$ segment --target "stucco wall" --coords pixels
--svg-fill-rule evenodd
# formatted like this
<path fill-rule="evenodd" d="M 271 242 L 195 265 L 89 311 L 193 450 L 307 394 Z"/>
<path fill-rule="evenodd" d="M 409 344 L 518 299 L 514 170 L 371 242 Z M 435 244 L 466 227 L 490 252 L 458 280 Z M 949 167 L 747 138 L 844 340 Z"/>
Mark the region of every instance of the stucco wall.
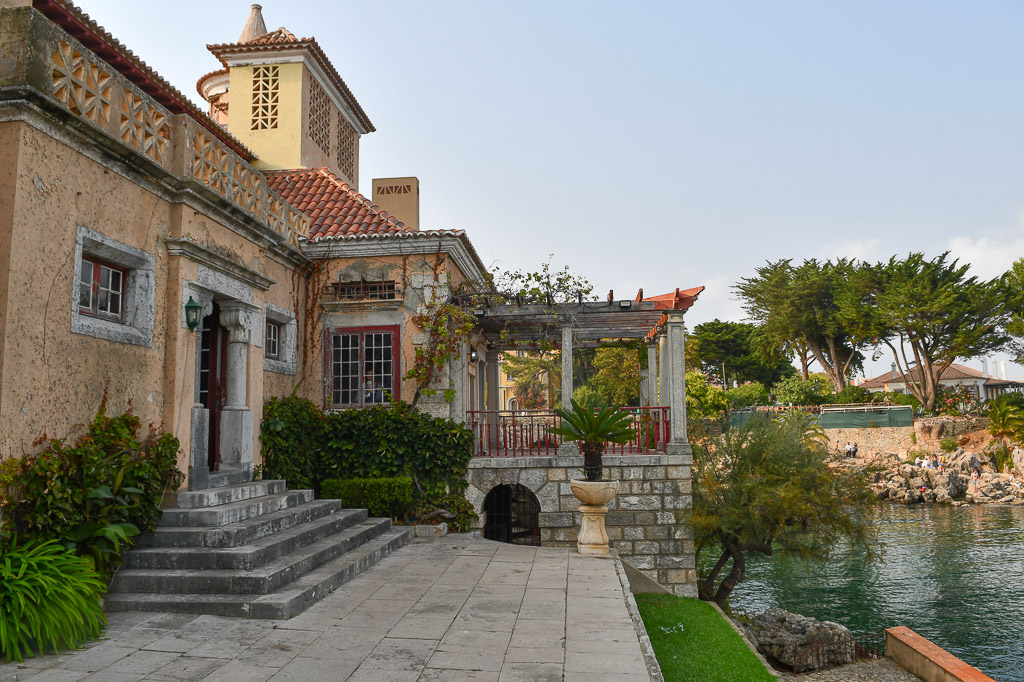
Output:
<path fill-rule="evenodd" d="M 619 495 L 607 505 L 606 529 L 611 547 L 636 568 L 680 596 L 696 596 L 696 579 L 693 532 L 688 520 L 692 501 L 690 457 L 686 456 L 638 455 L 636 456 L 605 456 L 604 480 L 619 480 Z M 541 509 L 539 522 L 542 546 L 575 547 L 580 524 L 579 501 L 572 495 L 569 480 L 583 478 L 583 457 L 481 458 L 470 461 L 467 497 L 481 517 L 477 528 L 482 528 L 485 522 L 484 505 L 487 494 L 497 485 L 521 484 L 535 494 Z"/>

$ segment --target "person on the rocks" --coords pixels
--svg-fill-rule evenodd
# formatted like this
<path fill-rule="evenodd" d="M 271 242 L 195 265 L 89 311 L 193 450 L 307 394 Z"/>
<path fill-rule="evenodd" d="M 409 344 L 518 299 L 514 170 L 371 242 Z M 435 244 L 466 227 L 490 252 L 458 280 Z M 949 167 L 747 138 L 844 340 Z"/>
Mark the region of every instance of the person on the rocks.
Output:
<path fill-rule="evenodd" d="M 852 457 L 855 458 L 857 457 L 859 448 L 857 443 L 853 443 L 851 454 Z"/>
<path fill-rule="evenodd" d="M 845 448 L 845 457 L 848 458 L 851 456 L 852 452 L 852 446 L 850 442 L 847 442 Z"/>
<path fill-rule="evenodd" d="M 971 482 L 974 494 L 975 493 L 976 495 L 979 491 L 980 472 L 978 468 L 975 468 L 971 475 Z"/>
<path fill-rule="evenodd" d="M 916 455 L 915 457 L 914 464 L 916 466 L 921 466 L 921 460 L 922 462 L 920 455 Z"/>
<path fill-rule="evenodd" d="M 945 452 L 939 456 L 938 464 L 938 468 L 940 473 L 944 473 L 944 469 L 946 461 L 946 457 Z"/>

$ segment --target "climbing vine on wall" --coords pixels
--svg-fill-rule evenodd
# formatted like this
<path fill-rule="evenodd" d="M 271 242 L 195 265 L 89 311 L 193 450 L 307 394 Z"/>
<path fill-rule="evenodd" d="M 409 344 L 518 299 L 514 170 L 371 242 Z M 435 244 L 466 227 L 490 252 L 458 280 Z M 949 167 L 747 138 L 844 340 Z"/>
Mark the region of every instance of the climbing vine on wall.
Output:
<path fill-rule="evenodd" d="M 412 402 L 415 406 L 422 395 L 432 396 L 437 393 L 436 383 L 447 364 L 458 357 L 476 324 L 476 319 L 471 313 L 454 303 L 448 298 L 437 295 L 439 280 L 440 258 L 434 272 L 435 292 L 431 299 L 412 320 L 427 334 L 426 343 L 416 347 L 413 365 L 405 374 L 405 378 L 416 382 L 417 388 Z M 447 387 L 443 389 L 444 400 L 451 402 L 455 396 L 453 381 L 449 378 Z"/>

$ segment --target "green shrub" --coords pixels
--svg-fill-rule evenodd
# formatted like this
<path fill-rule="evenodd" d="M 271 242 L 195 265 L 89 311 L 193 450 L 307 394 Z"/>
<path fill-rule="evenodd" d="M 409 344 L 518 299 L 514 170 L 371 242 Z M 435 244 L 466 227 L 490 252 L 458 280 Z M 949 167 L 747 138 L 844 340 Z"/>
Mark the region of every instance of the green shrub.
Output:
<path fill-rule="evenodd" d="M 160 516 L 164 493 L 179 486 L 183 477 L 176 467 L 179 444 L 174 436 L 152 434 L 142 442 L 138 440 L 139 418 L 130 413 L 108 418 L 102 405 L 84 435 L 71 447 L 63 439 L 50 441 L 42 452 L 4 465 L 0 471 L 0 512 L 4 521 L 0 533 L 0 546 L 12 547 L 14 536 L 22 542 L 53 539 L 91 561 L 97 571 L 110 573 L 120 565 L 120 555 L 138 533 L 152 530 Z"/>
<path fill-rule="evenodd" d="M 420 492 L 427 495 L 464 491 L 468 484 L 466 476 L 473 449 L 474 437 L 472 431 L 464 425 L 447 419 L 435 418 L 414 409 L 405 402 L 356 410 L 349 410 L 328 414 L 325 422 L 323 451 L 318 473 L 320 480 L 331 478 L 375 478 L 405 476 L 413 478 Z"/>
<path fill-rule="evenodd" d="M 1013 392 L 1009 392 L 996 397 L 988 402 L 989 408 L 999 405 L 1010 405 L 1024 412 L 1024 393 Z"/>
<path fill-rule="evenodd" d="M 757 405 L 766 405 L 770 404 L 770 396 L 766 387 L 762 384 L 758 382 L 750 382 L 728 390 L 726 396 L 729 402 L 731 409 L 743 409 Z"/>
<path fill-rule="evenodd" d="M 52 540 L 44 542 L 33 539 L 22 546 L 0 553 L 0 649 L 8 663 L 12 660 L 23 661 L 25 656 L 34 657 L 36 649 L 46 651 L 81 647 L 87 640 L 98 638 L 106 624 L 99 598 L 105 587 L 99 575 L 83 560 Z"/>
<path fill-rule="evenodd" d="M 407 477 L 384 478 L 327 479 L 321 483 L 321 498 L 340 499 L 347 507 L 368 509 L 370 516 L 403 519 L 407 516 L 413 505 L 415 489 L 412 479 Z"/>
<path fill-rule="evenodd" d="M 472 522 L 478 519 L 471 503 L 460 493 L 454 493 L 435 498 L 421 498 L 414 507 L 412 516 L 416 520 L 422 522 L 444 521 L 448 523 L 450 531 L 456 533 L 463 533 L 471 530 Z"/>
<path fill-rule="evenodd" d="M 867 390 L 855 385 L 848 385 L 842 391 L 826 396 L 825 401 L 835 404 L 869 403 L 872 399 L 872 394 Z"/>
<path fill-rule="evenodd" d="M 467 485 L 466 475 L 473 450 L 473 432 L 464 425 L 424 414 L 403 403 L 329 413 L 325 415 L 310 401 L 293 395 L 283 399 L 273 398 L 265 404 L 261 435 L 263 462 L 260 472 L 263 478 L 284 478 L 293 487 L 308 487 L 318 491 L 323 481 L 331 479 L 411 477 L 420 494 L 437 495 L 464 491 Z"/>
<path fill-rule="evenodd" d="M 315 488 L 318 482 L 316 468 L 322 451 L 325 414 L 312 402 L 293 395 L 283 398 L 272 397 L 264 406 L 261 434 L 262 465 L 257 473 L 265 479 L 282 479 L 287 481 L 292 488 L 306 489 Z"/>
<path fill-rule="evenodd" d="M 956 450 L 958 446 L 955 438 L 949 437 L 945 437 L 940 442 L 940 447 L 945 453 L 950 453 Z"/>
<path fill-rule="evenodd" d="M 821 375 L 811 374 L 809 380 L 805 381 L 798 375 L 784 378 L 775 384 L 772 388 L 772 392 L 776 401 L 784 405 L 789 404 L 796 406 L 823 404 L 826 395 L 830 395 L 831 383 Z"/>
<path fill-rule="evenodd" d="M 1005 472 L 1012 471 L 1014 465 L 1012 457 L 1012 451 L 1005 445 L 998 445 L 992 453 L 992 458 L 995 463 L 997 472 Z"/>

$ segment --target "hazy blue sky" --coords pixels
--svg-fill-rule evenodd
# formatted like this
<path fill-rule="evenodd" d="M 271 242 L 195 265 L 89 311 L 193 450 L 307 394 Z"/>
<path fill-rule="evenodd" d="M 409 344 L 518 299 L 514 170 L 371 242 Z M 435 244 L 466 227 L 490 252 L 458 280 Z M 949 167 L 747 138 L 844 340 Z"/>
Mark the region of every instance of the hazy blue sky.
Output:
<path fill-rule="evenodd" d="M 268 27 L 316 37 L 379 130 L 361 140 L 363 190 L 374 176 L 417 175 L 421 181 L 423 227 L 466 229 L 485 263 L 500 268 L 534 268 L 549 255 L 588 277 L 602 294 L 612 287 L 620 297 L 705 285 L 707 290 L 687 317 L 691 325 L 713 318 L 741 319 L 731 286 L 768 259 L 849 256 L 876 260 L 918 249 L 932 255 L 948 249 L 971 263 L 979 277 L 995 277 L 1024 252 L 1024 88 L 1022 82 L 1024 3 L 919 1 L 579 2 L 329 2 L 265 0 L 262 10 Z M 79 0 L 85 10 L 193 100 L 198 76 L 218 66 L 205 44 L 236 40 L 250 10 L 247 2 Z M 868 372 L 889 367 L 886 357 Z"/>

